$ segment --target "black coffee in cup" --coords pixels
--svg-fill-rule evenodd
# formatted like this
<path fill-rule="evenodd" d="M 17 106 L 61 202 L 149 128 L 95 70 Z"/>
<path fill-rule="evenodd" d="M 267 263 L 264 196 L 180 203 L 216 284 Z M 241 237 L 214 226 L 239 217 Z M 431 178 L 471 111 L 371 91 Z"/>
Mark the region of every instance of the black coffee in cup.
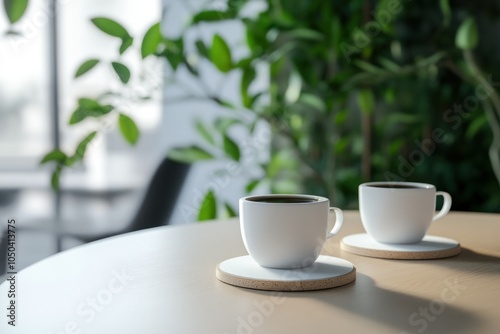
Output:
<path fill-rule="evenodd" d="M 422 187 L 408 185 L 396 184 L 377 184 L 375 185 L 369 185 L 369 187 L 381 188 L 396 189 L 421 189 Z"/>
<path fill-rule="evenodd" d="M 257 197 L 251 197 L 246 199 L 249 201 L 255 202 L 270 203 L 310 203 L 317 202 L 317 199 L 303 197 L 297 196 L 298 197 L 288 196 L 255 196 Z"/>

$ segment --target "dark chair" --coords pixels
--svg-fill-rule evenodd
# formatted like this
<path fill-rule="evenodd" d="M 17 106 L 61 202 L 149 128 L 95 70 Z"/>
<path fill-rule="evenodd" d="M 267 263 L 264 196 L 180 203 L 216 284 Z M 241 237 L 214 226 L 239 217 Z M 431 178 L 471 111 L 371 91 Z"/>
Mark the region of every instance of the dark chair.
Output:
<path fill-rule="evenodd" d="M 50 233 L 58 237 L 63 238 L 67 237 L 79 240 L 86 243 L 121 234 L 159 226 L 166 225 L 174 210 L 175 205 L 190 168 L 190 165 L 174 161 L 168 158 L 165 158 L 154 173 L 150 181 L 140 206 L 136 214 L 129 224 L 122 230 L 108 232 L 99 234 L 85 233 L 79 233 L 42 228 L 31 227 L 21 228 L 17 227 L 16 234 L 25 231 Z M 1 251 L 0 258 L 0 275 L 5 273 L 7 253 L 7 231 L 3 229 L 0 242 Z"/>

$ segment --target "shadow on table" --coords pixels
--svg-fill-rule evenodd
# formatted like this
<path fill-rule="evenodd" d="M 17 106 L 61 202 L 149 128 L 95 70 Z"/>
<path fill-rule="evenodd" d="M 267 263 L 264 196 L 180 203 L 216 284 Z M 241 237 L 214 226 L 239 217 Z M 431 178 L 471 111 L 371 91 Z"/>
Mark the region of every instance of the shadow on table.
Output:
<path fill-rule="evenodd" d="M 466 272 L 486 273 L 490 273 L 500 275 L 500 257 L 493 256 L 484 254 L 478 253 L 466 248 L 462 248 L 461 253 L 454 257 L 436 260 L 432 260 L 433 264 L 444 266 L 456 270 Z"/>
<path fill-rule="evenodd" d="M 312 298 L 332 306 L 332 321 L 335 322 L 335 309 L 351 312 L 359 317 L 357 322 L 351 325 L 354 332 L 359 328 L 375 321 L 396 329 L 394 333 L 406 334 L 413 333 L 468 333 L 480 323 L 480 319 L 475 315 L 465 310 L 454 306 L 451 300 L 454 296 L 452 290 L 443 293 L 449 301 L 447 302 L 442 299 L 431 300 L 385 289 L 378 287 L 371 278 L 358 272 L 356 281 L 345 286 L 337 288 L 303 293 L 299 292 L 284 292 L 284 296 L 291 299 Z M 262 295 L 269 295 L 269 292 L 249 290 Z M 447 285 L 443 281 L 443 290 L 447 289 Z M 364 320 L 368 324 L 363 324 Z"/>

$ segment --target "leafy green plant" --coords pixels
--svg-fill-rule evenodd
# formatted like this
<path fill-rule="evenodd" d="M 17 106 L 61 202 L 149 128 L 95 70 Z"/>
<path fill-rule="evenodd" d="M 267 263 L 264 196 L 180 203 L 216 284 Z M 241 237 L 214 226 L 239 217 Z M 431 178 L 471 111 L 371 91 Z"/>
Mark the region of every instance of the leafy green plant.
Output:
<path fill-rule="evenodd" d="M 208 8 L 193 15 L 193 26 L 238 18 L 246 26 L 246 41 L 251 55 L 243 59 L 232 59 L 231 51 L 221 36 L 215 35 L 210 46 L 197 41 L 199 56 L 207 59 L 223 73 L 241 72 L 241 104 L 237 109 L 255 117 L 239 117 L 253 121 L 234 126 L 242 126 L 251 132 L 256 122 L 267 122 L 273 130 L 272 154 L 269 161 L 254 161 L 256 169 L 261 168 L 264 178 L 250 182 L 245 189 L 250 193 L 259 182 L 268 182 L 273 192 L 308 192 L 327 196 L 343 207 L 353 208 L 357 207 L 357 185 L 368 180 L 404 180 L 429 182 L 454 193 L 456 209 L 496 211 L 500 200 L 498 189 L 500 167 L 498 163 L 498 109 L 488 105 L 495 102 L 497 93 L 480 69 L 474 67 L 474 57 L 471 51 L 478 46 L 479 36 L 472 15 L 484 18 L 485 12 L 499 13 L 488 5 L 481 8 L 464 5 L 452 8 L 448 2 L 417 4 L 393 4 L 389 1 L 379 1 L 373 8 L 368 2 L 354 1 L 348 6 L 317 1 L 299 2 L 269 1 L 267 9 L 253 18 L 239 18 L 239 7 L 233 6 L 217 13 Z M 255 64 L 264 62 L 270 67 L 270 88 L 264 92 L 247 93 L 255 77 Z M 481 86 L 491 94 L 464 116 L 451 107 L 468 101 Z M 207 99 L 230 108 L 235 107 L 209 94 Z M 486 147 L 492 141 L 489 152 L 476 150 L 478 146 Z M 378 18 L 389 12 L 391 17 L 384 22 Z M 416 26 L 414 21 L 427 17 Z M 215 144 L 208 139 L 207 147 Z M 378 25 L 378 31 L 369 31 Z M 376 13 L 372 17 L 364 13 Z M 212 137 L 200 133 L 206 139 Z M 492 182 L 496 174 L 498 182 Z"/>
<path fill-rule="evenodd" d="M 135 122 L 130 116 L 125 114 L 113 101 L 120 97 L 120 92 L 109 91 L 96 98 L 92 97 L 82 97 L 78 99 L 77 107 L 71 115 L 68 124 L 72 126 L 78 124 L 92 118 L 103 121 L 108 118 L 114 118 L 123 137 L 128 143 L 132 145 L 136 144 L 140 137 L 140 131 Z M 52 177 L 52 185 L 56 190 L 59 186 L 59 179 L 64 168 L 70 167 L 83 159 L 86 150 L 81 147 L 86 148 L 89 143 L 97 137 L 100 133 L 98 129 L 94 130 L 79 143 L 75 151 L 71 155 L 58 150 L 47 153 L 45 157 L 42 158 L 41 163 L 54 163 L 55 167 Z M 118 51 L 119 55 L 123 55 L 133 43 L 134 39 L 122 25 L 113 19 L 101 17 L 90 19 L 94 26 L 109 36 L 122 40 Z M 106 64 L 114 71 L 118 80 L 124 85 L 128 84 L 132 74 L 129 68 L 119 59 Z M 99 66 L 106 65 L 105 62 L 99 59 L 93 58 L 85 61 L 79 66 L 75 73 L 75 79 L 82 77 Z"/>
<path fill-rule="evenodd" d="M 250 0 L 228 0 L 226 5 L 214 9 L 212 2 L 192 15 L 192 21 L 178 37 L 172 38 L 161 35 L 160 23 L 154 23 L 141 39 L 141 56 L 164 58 L 172 72 L 186 70 L 199 84 L 203 93 L 186 91 L 186 96 L 169 103 L 197 99 L 218 105 L 227 110 L 210 125 L 198 121 L 194 126 L 205 144 L 174 148 L 168 154 L 174 159 L 190 163 L 214 159 L 225 159 L 258 171 L 262 177 L 250 180 L 245 189 L 249 194 L 265 183 L 275 192 L 305 192 L 326 196 L 343 208 L 357 208 L 357 186 L 367 180 L 403 180 L 429 182 L 452 193 L 456 210 L 498 211 L 500 199 L 500 102 L 496 88 L 500 70 L 491 48 L 496 37 L 487 27 L 495 23 L 500 14 L 500 7 L 494 2 L 460 3 L 438 2 L 352 1 L 347 4 L 317 0 L 303 1 L 264 1 L 266 8 L 252 16 L 242 14 Z M 205 25 L 216 24 L 222 21 L 237 21 L 245 27 L 244 41 L 249 52 L 238 59 L 223 36 L 215 33 L 210 40 L 197 39 L 188 47 L 187 34 Z M 224 75 L 238 74 L 240 78 L 240 101 L 226 101 L 219 92 L 205 86 L 199 64 L 211 66 Z M 102 98 L 81 100 L 72 117 L 81 122 L 87 117 L 100 118 L 120 112 Z M 107 18 L 96 18 L 91 22 L 105 33 L 122 41 L 118 54 L 124 53 L 136 40 L 119 23 Z M 235 210 L 218 199 L 216 192 L 208 190 L 203 200 L 198 218 L 203 221 L 221 215 L 235 215 Z M 253 137 L 262 125 L 272 136 L 270 157 L 258 155 L 256 144 L 238 143 L 234 137 L 235 131 Z M 138 130 L 134 123 L 119 115 L 120 129 L 131 144 L 138 139 Z M 118 59 L 111 64 L 119 80 L 126 86 L 132 73 Z M 260 65 L 268 68 L 269 87 L 261 92 L 255 87 Z M 51 151 L 43 161 L 56 161 L 56 173 L 66 166 L 67 154 Z M 77 78 L 102 65 L 100 59 L 88 59 L 76 72 Z M 483 29 L 478 29 L 476 22 L 483 23 Z"/>

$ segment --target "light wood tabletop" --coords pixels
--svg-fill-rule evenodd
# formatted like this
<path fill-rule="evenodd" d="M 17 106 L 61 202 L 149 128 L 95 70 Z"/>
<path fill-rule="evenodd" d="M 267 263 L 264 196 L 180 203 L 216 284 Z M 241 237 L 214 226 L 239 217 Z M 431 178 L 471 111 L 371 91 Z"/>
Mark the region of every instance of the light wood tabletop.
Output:
<path fill-rule="evenodd" d="M 363 232 L 358 212 L 348 211 L 345 215 L 345 226 L 339 235 L 327 241 L 322 254 L 345 258 L 357 267 L 357 278 L 355 282 L 339 288 L 307 292 L 274 292 L 238 288 L 218 281 L 215 276 L 216 265 L 226 259 L 246 254 L 241 238 L 237 220 L 162 227 L 123 235 L 85 245 L 57 254 L 19 272 L 15 277 L 15 287 L 7 281 L 0 286 L 1 314 L 0 333 L 52 334 L 69 333 L 115 334 L 126 333 L 221 333 L 427 333 L 500 333 L 500 215 L 453 212 L 431 226 L 430 234 L 452 238 L 462 243 L 462 253 L 455 257 L 437 260 L 385 260 L 354 255 L 341 250 L 338 244 L 343 236 Z M 9 304 L 13 299 L 15 303 L 15 327 L 8 324 Z M 13 287 L 16 298 L 7 297 Z"/>

